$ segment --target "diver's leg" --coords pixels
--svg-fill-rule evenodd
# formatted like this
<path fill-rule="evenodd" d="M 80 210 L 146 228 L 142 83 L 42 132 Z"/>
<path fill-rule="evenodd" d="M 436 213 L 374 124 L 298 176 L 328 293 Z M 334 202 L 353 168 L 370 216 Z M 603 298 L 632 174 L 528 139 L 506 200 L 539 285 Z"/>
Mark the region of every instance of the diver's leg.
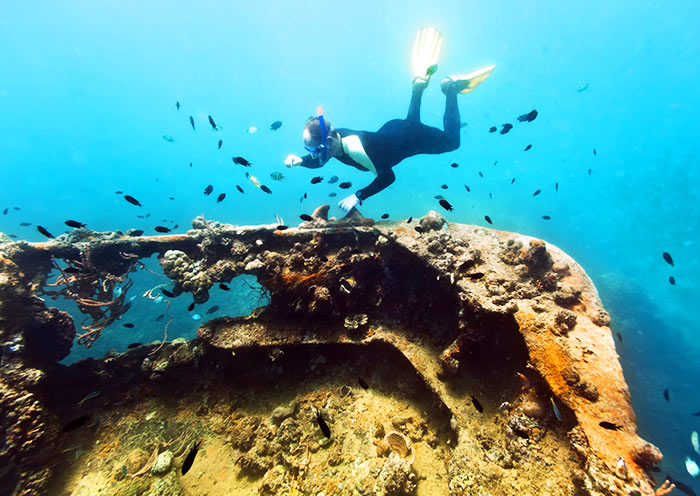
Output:
<path fill-rule="evenodd" d="M 460 131 L 461 123 L 456 92 L 446 93 L 446 104 L 443 119 L 443 126 L 450 150 L 455 150 L 459 148 L 460 144 Z"/>
<path fill-rule="evenodd" d="M 420 111 L 422 96 L 423 93 L 428 84 L 427 80 L 419 78 L 416 78 L 413 83 L 412 95 L 406 120 L 414 122 L 420 122 Z"/>

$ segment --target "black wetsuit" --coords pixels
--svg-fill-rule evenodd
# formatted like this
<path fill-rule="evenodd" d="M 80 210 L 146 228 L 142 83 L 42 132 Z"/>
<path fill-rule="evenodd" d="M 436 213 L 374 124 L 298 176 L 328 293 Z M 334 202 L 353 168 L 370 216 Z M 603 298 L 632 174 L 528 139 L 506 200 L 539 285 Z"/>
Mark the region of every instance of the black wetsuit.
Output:
<path fill-rule="evenodd" d="M 438 154 L 458 149 L 460 145 L 460 119 L 456 93 L 446 95 L 446 106 L 443 119 L 444 131 L 421 123 L 420 118 L 420 107 L 422 95 L 425 88 L 414 88 L 407 118 L 388 121 L 377 132 L 359 131 L 342 128 L 336 129 L 342 138 L 357 134 L 366 153 L 374 165 L 378 175 L 368 186 L 357 191 L 356 194 L 360 200 L 364 200 L 384 189 L 394 182 L 395 176 L 392 168 L 406 158 L 419 154 Z M 353 160 L 343 151 L 342 154 L 334 157 L 344 163 L 363 171 L 368 171 L 367 168 Z M 299 165 L 309 168 L 317 168 L 322 167 L 318 159 L 306 154 Z"/>

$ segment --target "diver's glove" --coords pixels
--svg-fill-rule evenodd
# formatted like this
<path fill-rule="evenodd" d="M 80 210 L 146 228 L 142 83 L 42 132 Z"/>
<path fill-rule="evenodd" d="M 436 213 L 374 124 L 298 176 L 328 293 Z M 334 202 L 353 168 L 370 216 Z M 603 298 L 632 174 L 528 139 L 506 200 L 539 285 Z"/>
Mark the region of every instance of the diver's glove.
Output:
<path fill-rule="evenodd" d="M 287 167 L 292 167 L 298 165 L 303 161 L 301 157 L 291 154 L 286 157 L 286 158 L 284 162 Z"/>
<path fill-rule="evenodd" d="M 360 200 L 356 194 L 352 194 L 339 202 L 338 205 L 340 208 L 346 212 L 349 212 L 352 208 L 356 206 Z"/>

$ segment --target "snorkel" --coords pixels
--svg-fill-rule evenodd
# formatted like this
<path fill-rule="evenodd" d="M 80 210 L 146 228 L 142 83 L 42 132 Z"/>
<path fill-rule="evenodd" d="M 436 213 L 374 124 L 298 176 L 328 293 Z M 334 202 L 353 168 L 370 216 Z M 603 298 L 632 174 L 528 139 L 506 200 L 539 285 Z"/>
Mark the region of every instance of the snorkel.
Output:
<path fill-rule="evenodd" d="M 327 144 L 326 146 L 327 139 L 327 135 L 325 127 L 325 123 L 323 115 L 322 106 L 317 106 L 318 117 L 321 129 L 321 143 L 319 146 L 321 154 L 319 160 L 322 165 L 326 163 L 328 159 L 327 156 Z"/>

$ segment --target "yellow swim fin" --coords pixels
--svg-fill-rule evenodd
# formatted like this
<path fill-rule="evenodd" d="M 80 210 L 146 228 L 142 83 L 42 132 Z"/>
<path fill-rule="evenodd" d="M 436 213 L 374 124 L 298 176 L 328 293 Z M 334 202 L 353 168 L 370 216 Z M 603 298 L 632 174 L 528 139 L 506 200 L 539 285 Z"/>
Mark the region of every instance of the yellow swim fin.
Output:
<path fill-rule="evenodd" d="M 427 80 L 436 68 L 431 66 L 436 65 L 442 43 L 442 37 L 440 32 L 436 29 L 432 27 L 426 27 L 418 30 L 414 45 L 412 58 L 413 78 L 421 78 Z"/>
<path fill-rule="evenodd" d="M 465 75 L 452 75 L 443 80 L 443 84 L 449 81 L 456 88 L 458 93 L 467 93 L 472 91 L 482 82 L 489 77 L 496 65 L 492 65 L 477 70 Z"/>

